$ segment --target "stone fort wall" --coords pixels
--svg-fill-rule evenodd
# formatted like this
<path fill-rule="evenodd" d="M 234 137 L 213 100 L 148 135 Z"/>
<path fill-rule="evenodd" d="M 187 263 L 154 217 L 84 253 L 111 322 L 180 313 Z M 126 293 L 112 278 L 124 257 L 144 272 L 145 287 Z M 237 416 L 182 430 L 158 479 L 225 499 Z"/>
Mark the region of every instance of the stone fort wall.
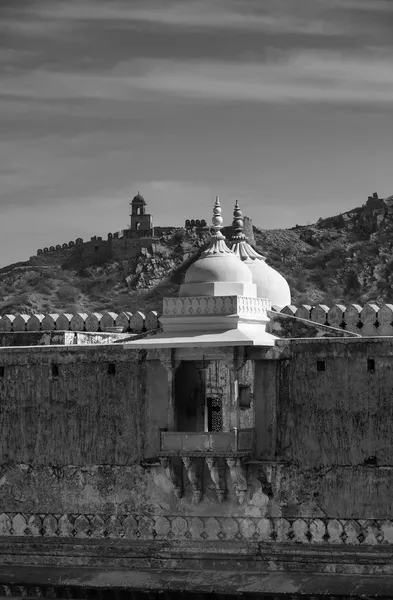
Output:
<path fill-rule="evenodd" d="M 0 534 L 8 566 L 21 560 L 16 548 L 23 546 L 23 564 L 44 561 L 46 565 L 94 564 L 138 567 L 189 568 L 199 560 L 201 550 L 217 564 L 255 565 L 256 556 L 273 552 L 271 567 L 280 571 L 286 561 L 295 565 L 300 546 L 306 547 L 311 570 L 326 572 L 393 574 L 393 564 L 386 553 L 393 546 L 392 495 L 393 459 L 390 426 L 393 417 L 390 393 L 393 383 L 393 346 L 389 340 L 302 340 L 280 342 L 276 359 L 256 349 L 247 358 L 254 371 L 253 396 L 257 445 L 255 456 L 247 465 L 247 490 L 244 502 L 239 503 L 227 469 L 226 476 L 227 497 L 221 505 L 216 499 L 214 483 L 205 464 L 202 501 L 195 506 L 186 476 L 184 498 L 177 498 L 156 453 L 159 430 L 166 427 L 168 406 L 168 373 L 157 351 L 143 352 L 123 346 L 0 348 L 0 391 L 2 408 L 0 423 L 0 463 L 2 467 Z M 229 386 L 224 359 L 217 359 L 214 366 L 222 386 Z M 366 365 L 370 355 L 376 360 L 376 370 L 372 374 Z M 355 560 L 345 553 L 352 549 L 357 552 Z M 285 553 L 278 552 L 277 543 L 285 544 Z M 70 557 L 71 543 L 78 546 Z"/>
<path fill-rule="evenodd" d="M 153 227 L 152 236 L 145 236 L 143 231 L 136 231 L 127 229 L 107 234 L 106 238 L 99 236 L 92 236 L 89 241 L 85 241 L 81 238 L 60 244 L 48 246 L 38 249 L 35 256 L 30 257 L 30 263 L 35 265 L 64 263 L 68 260 L 78 262 L 83 269 L 83 263 L 90 264 L 95 262 L 100 263 L 112 258 L 119 260 L 136 257 L 143 247 L 149 249 L 153 243 L 158 241 L 160 237 L 170 234 L 180 228 L 175 226 L 161 227 Z M 209 227 L 204 220 L 186 219 L 185 224 L 185 229 L 203 230 Z M 255 243 L 253 232 L 252 220 L 244 216 L 244 231 L 251 243 Z M 222 232 L 229 240 L 232 235 L 232 226 L 226 226 Z"/>

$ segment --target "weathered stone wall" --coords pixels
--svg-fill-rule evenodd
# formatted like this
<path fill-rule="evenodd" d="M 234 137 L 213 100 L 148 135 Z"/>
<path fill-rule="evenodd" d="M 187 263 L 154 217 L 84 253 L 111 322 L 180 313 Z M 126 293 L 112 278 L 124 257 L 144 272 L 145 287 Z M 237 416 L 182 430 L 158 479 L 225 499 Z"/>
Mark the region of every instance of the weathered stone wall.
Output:
<path fill-rule="evenodd" d="M 276 362 L 269 360 L 257 360 L 255 368 L 255 414 L 257 437 L 256 458 L 273 462 L 269 478 L 271 489 L 271 508 L 279 506 L 279 515 L 289 517 L 310 517 L 372 519 L 390 518 L 393 508 L 393 495 L 390 490 L 393 482 L 393 450 L 390 426 L 393 415 L 392 395 L 393 381 L 393 346 L 389 340 L 377 339 L 342 338 L 336 339 L 278 341 L 271 354 L 280 359 Z"/>
<path fill-rule="evenodd" d="M 134 238 L 127 235 L 123 235 L 120 237 L 110 237 L 107 239 L 93 239 L 90 241 L 74 247 L 72 253 L 64 264 L 65 268 L 83 268 L 92 264 L 101 264 L 111 259 L 120 260 L 118 261 L 134 258 L 139 255 L 142 249 L 144 248 L 151 252 L 152 244 L 158 239 L 151 237 Z M 44 260 L 43 255 L 40 255 L 40 259 Z M 129 230 L 125 230 L 125 233 Z"/>
<path fill-rule="evenodd" d="M 393 347 L 390 341 L 344 338 L 340 340 L 293 341 L 289 344 L 278 341 L 277 346 L 284 349 L 285 359 L 279 361 L 280 375 L 283 384 L 278 394 L 277 419 L 277 455 L 282 459 L 307 467 L 315 467 L 335 465 L 354 466 L 362 465 L 373 456 L 377 464 L 388 467 L 393 466 L 393 449 L 390 423 L 393 419 L 392 391 L 393 387 Z"/>
<path fill-rule="evenodd" d="M 16 349 L 0 349 L 0 436 L 0 539 L 7 564 L 39 564 L 43 559 L 47 565 L 94 564 L 157 568 L 190 568 L 194 565 L 241 564 L 241 569 L 255 566 L 256 557 L 269 556 L 269 569 L 301 569 L 294 556 L 302 545 L 313 558 L 313 571 L 393 574 L 392 560 L 379 558 L 393 543 L 391 460 L 389 442 L 391 371 L 389 361 L 393 355 L 388 341 L 345 340 L 279 341 L 276 348 L 252 350 L 238 373 L 239 382 L 251 383 L 256 424 L 257 454 L 245 463 L 248 486 L 244 501 L 240 503 L 228 468 L 222 463 L 225 472 L 226 500 L 218 503 L 216 488 L 203 458 L 203 496 L 199 504 L 193 503 L 193 490 L 183 468 L 184 497 L 178 498 L 164 468 L 157 459 L 160 431 L 167 426 L 170 375 L 160 359 L 123 346 Z M 232 380 L 225 371 L 229 361 L 212 361 L 207 386 L 227 392 Z M 358 552 L 373 546 L 372 556 L 360 561 Z M 367 370 L 369 356 L 375 360 L 373 371 Z M 325 361 L 325 371 L 316 368 L 315 361 Z M 127 564 L 123 555 L 131 550 L 134 554 Z M 22 560 L 16 547 L 24 542 Z M 108 373 L 108 364 L 115 365 L 115 373 Z M 253 417 L 248 413 L 247 424 L 251 426 Z M 356 547 L 356 555 L 344 555 Z M 59 366 L 54 376 L 51 365 Z M 94 539 L 103 543 L 96 549 Z M 278 544 L 286 545 L 281 554 Z"/>
<path fill-rule="evenodd" d="M 103 347 L 51 346 L 27 349 L 23 348 L 1 349 L 0 358 L 2 373 L 0 380 L 1 411 L 0 416 L 0 464 L 13 464 L 48 465 L 62 467 L 70 465 L 129 465 L 143 458 L 144 429 L 146 421 L 143 387 L 144 370 L 140 365 L 139 352 L 130 350 L 125 352 L 120 347 L 107 345 Z M 114 365 L 115 373 L 108 373 L 108 365 Z"/>

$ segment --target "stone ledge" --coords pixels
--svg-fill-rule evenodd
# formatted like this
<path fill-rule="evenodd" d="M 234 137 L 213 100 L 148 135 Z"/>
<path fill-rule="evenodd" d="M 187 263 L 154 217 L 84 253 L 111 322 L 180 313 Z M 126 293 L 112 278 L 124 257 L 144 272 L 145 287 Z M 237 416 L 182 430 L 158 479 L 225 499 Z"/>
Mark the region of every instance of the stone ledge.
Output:
<path fill-rule="evenodd" d="M 353 598 L 376 597 L 390 598 L 393 587 L 393 578 L 384 576 L 350 576 L 299 574 L 256 572 L 252 573 L 228 572 L 217 570 L 164 570 L 154 569 L 143 571 L 120 569 L 109 569 L 104 572 L 93 567 L 80 569 L 72 566 L 66 568 L 46 568 L 0 567 L 0 593 L 7 597 L 11 595 L 52 598 L 59 597 L 59 591 L 69 592 L 66 597 L 80 597 L 80 592 L 85 592 L 89 598 L 102 598 L 103 590 L 107 599 L 123 597 L 122 591 L 165 592 L 180 592 L 179 598 L 184 598 L 184 591 L 210 595 L 213 593 L 232 594 L 235 598 L 242 594 L 253 595 L 267 594 L 273 600 L 285 597 L 294 598 L 303 598 L 307 595 L 311 595 L 315 598 L 329 596 L 330 600 L 349 597 Z"/>

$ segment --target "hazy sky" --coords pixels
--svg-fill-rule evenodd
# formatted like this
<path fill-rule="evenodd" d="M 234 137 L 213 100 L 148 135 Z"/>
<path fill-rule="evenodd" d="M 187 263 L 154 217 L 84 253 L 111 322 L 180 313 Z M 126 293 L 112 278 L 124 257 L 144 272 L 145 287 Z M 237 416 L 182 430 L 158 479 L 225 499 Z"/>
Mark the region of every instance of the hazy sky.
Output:
<path fill-rule="evenodd" d="M 185 218 L 210 218 L 214 195 L 220 195 L 225 221 L 230 222 L 235 198 L 259 227 L 287 227 L 312 221 L 361 205 L 374 190 L 384 197 L 393 194 L 393 0 L 93 0 L 0 0 L 0 266 L 30 257 L 39 247 L 127 228 L 130 201 L 139 188 L 157 225 L 181 225 Z"/>

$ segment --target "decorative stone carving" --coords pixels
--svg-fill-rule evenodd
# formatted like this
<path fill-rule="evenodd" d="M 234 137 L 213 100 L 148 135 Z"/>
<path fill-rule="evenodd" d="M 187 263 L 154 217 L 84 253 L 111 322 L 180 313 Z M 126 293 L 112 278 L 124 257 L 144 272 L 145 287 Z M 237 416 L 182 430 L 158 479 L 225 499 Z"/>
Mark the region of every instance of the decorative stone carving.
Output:
<path fill-rule="evenodd" d="M 187 474 L 190 483 L 193 491 L 193 503 L 199 503 L 202 497 L 203 493 L 203 470 L 201 470 L 200 465 L 197 459 L 186 456 L 182 458 Z"/>
<path fill-rule="evenodd" d="M 225 475 L 225 466 L 221 464 L 218 458 L 214 457 L 207 457 L 206 460 L 210 473 L 211 478 L 215 486 L 217 498 L 220 504 L 225 498 L 226 494 Z"/>
<path fill-rule="evenodd" d="M 188 316 L 229 315 L 236 314 L 242 317 L 267 320 L 267 311 L 270 310 L 270 303 L 267 299 L 263 298 L 239 296 L 219 296 L 211 297 L 203 296 L 163 298 L 163 316 Z"/>
<path fill-rule="evenodd" d="M 180 499 L 184 494 L 184 490 L 182 476 L 176 472 L 175 466 L 172 459 L 168 457 L 164 457 L 160 459 L 161 465 L 164 469 L 167 477 L 173 485 L 175 496 Z"/>
<path fill-rule="evenodd" d="M 242 462 L 241 458 L 228 457 L 226 459 L 230 472 L 231 479 L 235 490 L 236 495 L 238 498 L 239 504 L 243 504 L 247 490 L 247 481 L 245 468 Z"/>

